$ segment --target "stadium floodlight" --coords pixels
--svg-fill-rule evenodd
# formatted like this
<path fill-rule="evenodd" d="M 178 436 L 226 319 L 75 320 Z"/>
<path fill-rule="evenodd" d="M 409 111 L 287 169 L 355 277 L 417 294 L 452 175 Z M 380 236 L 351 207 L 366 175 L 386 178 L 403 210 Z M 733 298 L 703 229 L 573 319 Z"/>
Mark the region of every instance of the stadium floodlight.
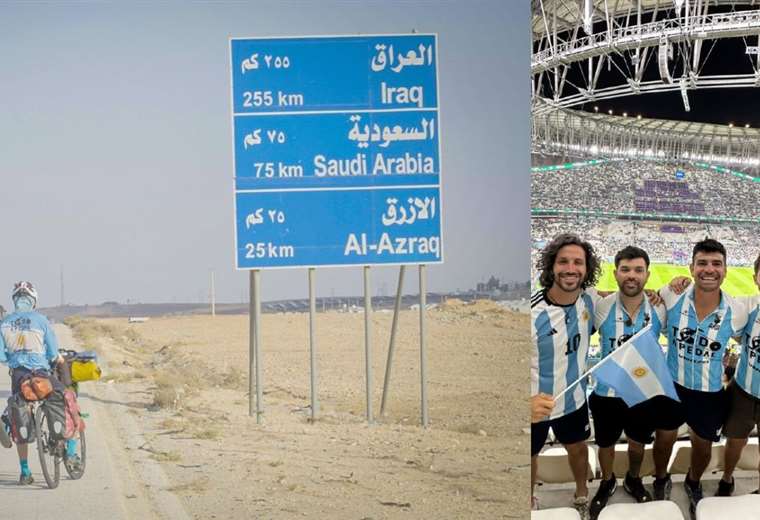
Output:
<path fill-rule="evenodd" d="M 663 82 L 670 84 L 673 82 L 669 69 L 668 62 L 672 57 L 672 51 L 671 46 L 666 37 L 661 37 L 658 49 L 658 62 L 660 77 Z"/>
<path fill-rule="evenodd" d="M 679 84 L 681 93 L 684 106 L 686 112 L 690 112 L 690 107 L 688 97 L 688 92 L 686 78 L 681 77 Z"/>

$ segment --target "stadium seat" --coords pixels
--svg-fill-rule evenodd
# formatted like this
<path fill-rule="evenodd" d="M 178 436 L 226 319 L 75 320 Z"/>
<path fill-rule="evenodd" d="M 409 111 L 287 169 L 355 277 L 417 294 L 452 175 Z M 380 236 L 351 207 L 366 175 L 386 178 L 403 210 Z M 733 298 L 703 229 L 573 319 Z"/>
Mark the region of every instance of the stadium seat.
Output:
<path fill-rule="evenodd" d="M 690 466 L 691 456 L 691 445 L 690 441 L 677 441 L 674 446 L 668 470 L 671 474 L 685 474 L 688 470 Z M 705 472 L 717 471 L 723 469 L 724 457 L 725 440 L 721 440 L 721 442 L 712 444 L 712 454 L 710 462 Z"/>
<path fill-rule="evenodd" d="M 566 450 L 562 447 L 553 447 L 547 449 L 539 454 L 538 459 L 538 466 L 537 477 L 538 481 L 546 483 L 560 483 L 575 482 L 568 462 Z M 589 480 L 593 479 L 596 473 L 597 461 L 596 455 L 591 446 L 588 450 L 588 457 L 587 472 Z"/>
<path fill-rule="evenodd" d="M 628 459 L 628 444 L 615 444 L 615 457 L 613 465 L 613 471 L 615 475 L 622 477 L 626 475 L 629 466 Z M 644 477 L 649 476 L 654 474 L 655 469 L 653 457 L 653 444 L 645 445 L 645 452 L 640 471 L 640 476 Z"/>
<path fill-rule="evenodd" d="M 671 501 L 654 501 L 645 503 L 622 503 L 607 505 L 600 513 L 598 520 L 684 520 L 683 514 L 677 504 Z"/>
<path fill-rule="evenodd" d="M 580 515 L 574 508 L 553 508 L 549 509 L 536 511 L 531 511 L 531 520 L 580 520 Z"/>
<path fill-rule="evenodd" d="M 737 464 L 737 469 L 754 471 L 752 470 L 757 470 L 760 462 L 760 454 L 758 451 L 758 437 L 750 438 L 747 444 L 743 450 L 740 458 Z"/>
<path fill-rule="evenodd" d="M 750 495 L 730 497 L 708 497 L 704 498 L 698 503 L 696 511 L 697 520 L 760 520 L 760 495 Z"/>

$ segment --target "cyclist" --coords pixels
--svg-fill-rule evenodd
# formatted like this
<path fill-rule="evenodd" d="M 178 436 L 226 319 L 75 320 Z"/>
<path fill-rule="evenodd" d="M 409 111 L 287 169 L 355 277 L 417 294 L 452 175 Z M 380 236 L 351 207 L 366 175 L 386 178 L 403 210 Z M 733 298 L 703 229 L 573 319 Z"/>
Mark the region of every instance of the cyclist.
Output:
<path fill-rule="evenodd" d="M 15 396 L 20 390 L 21 382 L 33 372 L 49 371 L 51 364 L 64 362 L 58 351 L 58 344 L 54 331 L 47 318 L 35 310 L 38 297 L 36 289 L 30 282 L 20 281 L 15 284 L 11 295 L 15 310 L 0 322 L 0 362 L 6 363 L 11 370 L 12 392 Z M 16 443 L 21 472 L 18 484 L 27 485 L 34 482 L 28 464 L 28 445 L 24 443 Z M 54 391 L 63 393 L 65 387 L 54 377 L 50 377 Z M 76 451 L 76 442 L 67 442 L 67 455 L 73 455 Z"/>

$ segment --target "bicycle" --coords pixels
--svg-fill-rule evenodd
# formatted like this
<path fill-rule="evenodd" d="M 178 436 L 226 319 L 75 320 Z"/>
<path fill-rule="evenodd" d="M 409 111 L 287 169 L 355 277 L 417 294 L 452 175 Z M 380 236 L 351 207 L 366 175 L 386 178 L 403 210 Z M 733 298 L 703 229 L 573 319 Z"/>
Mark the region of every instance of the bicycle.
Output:
<path fill-rule="evenodd" d="M 60 480 L 60 467 L 62 460 L 69 477 L 73 480 L 79 479 L 84 475 L 86 458 L 86 441 L 83 426 L 76 429 L 72 438 L 77 441 L 76 457 L 69 457 L 66 449 L 67 439 L 62 438 L 62 434 L 54 435 L 51 431 L 44 405 L 45 399 L 40 400 L 26 401 L 32 422 L 31 426 L 34 430 L 30 436 L 31 442 L 36 441 L 40 464 L 45 481 L 50 489 L 58 487 Z M 9 437 L 5 439 L 2 433 L 7 434 L 4 425 L 0 425 L 0 429 L 4 430 L 0 434 L 0 444 L 6 447 L 10 447 L 12 443 Z M 51 377 L 56 377 L 56 372 L 60 373 L 59 367 L 52 367 Z M 80 415 L 80 421 L 84 422 Z"/>

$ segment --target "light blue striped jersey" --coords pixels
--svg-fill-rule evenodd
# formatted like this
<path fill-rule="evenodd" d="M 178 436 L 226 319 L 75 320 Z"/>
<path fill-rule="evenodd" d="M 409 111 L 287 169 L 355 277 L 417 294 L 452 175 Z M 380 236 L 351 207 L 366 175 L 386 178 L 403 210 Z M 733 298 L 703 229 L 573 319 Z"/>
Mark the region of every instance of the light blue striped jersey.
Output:
<path fill-rule="evenodd" d="M 598 301 L 599 297 L 593 288 L 582 292 L 574 304 L 564 306 L 555 304 L 550 301 L 545 290 L 537 292 L 531 298 L 531 331 L 534 348 L 531 361 L 531 396 L 540 392 L 552 395 L 556 395 L 567 388 L 569 384 L 575 382 L 585 370 L 590 337 L 594 331 L 594 301 Z M 570 413 L 582 407 L 586 399 L 585 380 L 562 396 L 557 402 L 549 419 L 554 419 Z"/>
<path fill-rule="evenodd" d="M 736 383 L 745 391 L 756 398 L 760 398 L 760 296 L 752 296 L 747 299 L 749 315 L 748 321 L 741 336 L 741 352 L 739 356 L 739 360 L 736 367 L 735 376 Z"/>
<path fill-rule="evenodd" d="M 694 283 L 683 293 L 677 296 L 668 285 L 659 291 L 667 310 L 667 333 L 668 341 L 667 364 L 674 381 L 678 384 L 692 390 L 711 392 L 719 391 L 722 387 L 723 357 L 730 338 L 739 335 L 746 325 L 748 315 L 746 302 L 736 299 L 722 291 L 719 306 L 699 323 L 694 305 Z"/>
<path fill-rule="evenodd" d="M 595 307 L 595 325 L 599 333 L 602 359 L 608 355 L 639 331 L 650 325 L 653 335 L 658 338 L 661 330 L 667 320 L 664 305 L 652 306 L 642 293 L 643 302 L 640 306 L 637 315 L 633 319 L 628 313 L 620 300 L 620 293 L 616 292 L 602 299 Z M 615 390 L 601 383 L 597 383 L 594 390 L 596 394 L 609 397 L 615 397 Z"/>

